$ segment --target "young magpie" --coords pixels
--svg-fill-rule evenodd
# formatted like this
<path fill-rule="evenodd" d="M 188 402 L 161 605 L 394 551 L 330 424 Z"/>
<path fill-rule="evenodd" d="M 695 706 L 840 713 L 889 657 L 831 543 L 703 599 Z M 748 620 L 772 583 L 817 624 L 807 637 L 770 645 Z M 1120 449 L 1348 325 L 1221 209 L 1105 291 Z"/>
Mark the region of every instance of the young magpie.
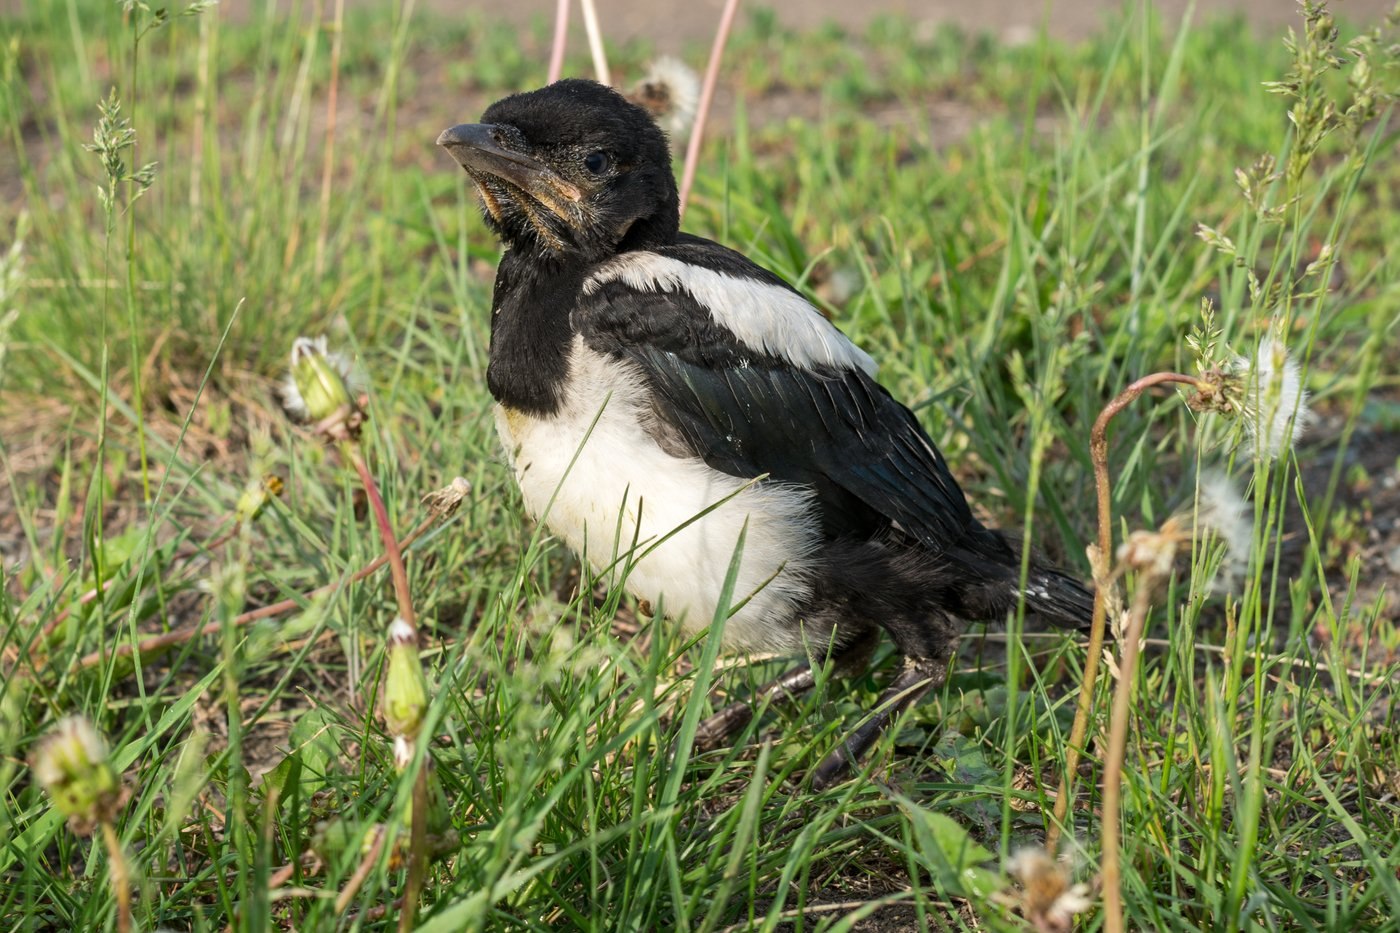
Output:
<path fill-rule="evenodd" d="M 817 767 L 813 783 L 824 787 L 845 775 L 895 715 L 943 680 L 957 641 L 956 619 L 1001 620 L 1024 598 L 1028 609 L 1057 624 L 1078 628 L 1091 616 L 1092 597 L 1079 583 L 1052 569 L 1035 565 L 1022 593 L 1017 550 L 976 520 L 940 453 L 911 413 L 876 381 L 876 364 L 786 282 L 730 248 L 679 231 L 679 204 L 666 138 L 647 113 L 610 89 L 587 80 L 566 80 L 492 104 L 478 124 L 453 126 L 436 140 L 464 168 L 479 191 L 487 223 L 507 246 L 495 277 L 488 379 L 499 433 L 529 512 L 598 569 L 631 554 L 626 586 L 695 631 L 711 623 L 740 533 L 746 536 L 730 616 L 722 632 L 727 648 L 800 654 L 853 667 L 867 660 L 883 629 L 902 655 L 901 666 L 874 713 Z M 751 718 L 751 706 L 736 703 L 701 726 L 700 743 L 713 745 Z M 809 688 L 815 679 L 809 662 L 763 688 L 774 696 Z"/>

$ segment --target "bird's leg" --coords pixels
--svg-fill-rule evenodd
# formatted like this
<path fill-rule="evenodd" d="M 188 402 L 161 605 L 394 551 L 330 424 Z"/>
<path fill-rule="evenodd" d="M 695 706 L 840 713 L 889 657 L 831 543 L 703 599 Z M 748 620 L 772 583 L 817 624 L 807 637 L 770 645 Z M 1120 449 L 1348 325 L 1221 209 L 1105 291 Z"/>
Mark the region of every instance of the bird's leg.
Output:
<path fill-rule="evenodd" d="M 734 702 L 700 723 L 695 736 L 694 746 L 697 751 L 709 751 L 722 746 L 728 738 L 748 724 L 754 716 L 756 707 L 766 700 L 790 698 L 811 688 L 815 682 L 815 673 L 810 663 L 804 662 L 763 686 L 749 699 Z"/>
<path fill-rule="evenodd" d="M 837 673 L 864 669 L 879 640 L 871 633 L 849 635 L 845 643 L 832 644 L 820 652 L 809 656 L 809 661 L 799 665 L 761 687 L 749 699 L 733 702 L 699 724 L 694 745 L 697 750 L 708 751 L 723 746 L 728 739 L 752 720 L 758 707 L 765 701 L 790 701 L 815 685 L 816 675 L 813 664 L 822 664 L 824 655 Z"/>
<path fill-rule="evenodd" d="M 812 773 L 812 787 L 818 790 L 828 787 L 849 776 L 852 765 L 864 755 L 897 715 L 910 706 L 930 690 L 943 684 L 947 673 L 947 659 L 919 657 L 905 655 L 899 673 L 883 693 L 875 710 L 845 741 L 828 755 Z"/>

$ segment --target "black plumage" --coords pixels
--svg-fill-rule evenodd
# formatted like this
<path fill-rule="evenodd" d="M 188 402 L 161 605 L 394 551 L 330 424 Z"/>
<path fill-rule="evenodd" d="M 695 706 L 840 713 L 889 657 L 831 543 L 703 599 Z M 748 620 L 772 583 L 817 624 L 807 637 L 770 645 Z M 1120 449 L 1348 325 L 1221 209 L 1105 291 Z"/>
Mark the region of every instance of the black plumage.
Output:
<path fill-rule="evenodd" d="M 876 711 L 814 773 L 820 785 L 843 775 L 897 712 L 942 680 L 956 641 L 957 619 L 1001 619 L 1023 599 L 1030 610 L 1057 624 L 1078 627 L 1089 618 L 1093 599 L 1081 584 L 1051 568 L 1035 565 L 1022 592 L 1017 550 L 976 520 L 942 456 L 912 414 L 875 380 L 874 364 L 782 279 L 722 245 L 679 232 L 678 200 L 665 138 L 645 112 L 594 82 L 572 80 L 504 99 L 488 109 L 481 124 L 452 127 L 438 138 L 478 185 L 488 223 L 507 245 L 495 282 L 488 384 L 498 403 L 498 425 L 529 510 L 597 566 L 612 566 L 618 549 L 640 541 L 627 584 L 645 598 L 659 599 L 693 629 L 708 624 L 740 527 L 748 534 L 739 594 L 747 602 L 726 622 L 725 637 L 737 647 L 800 650 L 853 667 L 867 657 L 882 630 L 891 635 L 904 661 Z M 701 741 L 717 742 L 751 716 L 750 707 L 737 703 L 704 724 Z M 788 693 L 812 685 L 811 667 L 805 664 L 766 689 Z"/>

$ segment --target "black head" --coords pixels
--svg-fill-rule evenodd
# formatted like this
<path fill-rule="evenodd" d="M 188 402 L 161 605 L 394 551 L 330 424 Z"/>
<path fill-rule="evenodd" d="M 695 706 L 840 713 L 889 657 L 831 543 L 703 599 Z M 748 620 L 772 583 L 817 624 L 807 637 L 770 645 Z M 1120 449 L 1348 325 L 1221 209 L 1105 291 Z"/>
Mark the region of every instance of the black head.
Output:
<path fill-rule="evenodd" d="M 648 113 L 609 88 L 589 80 L 571 79 L 497 101 L 484 112 L 481 123 L 455 126 L 443 132 L 437 141 L 462 165 L 478 187 L 488 224 L 514 250 L 593 263 L 621 251 L 673 242 L 678 230 L 678 198 L 666 138 Z"/>

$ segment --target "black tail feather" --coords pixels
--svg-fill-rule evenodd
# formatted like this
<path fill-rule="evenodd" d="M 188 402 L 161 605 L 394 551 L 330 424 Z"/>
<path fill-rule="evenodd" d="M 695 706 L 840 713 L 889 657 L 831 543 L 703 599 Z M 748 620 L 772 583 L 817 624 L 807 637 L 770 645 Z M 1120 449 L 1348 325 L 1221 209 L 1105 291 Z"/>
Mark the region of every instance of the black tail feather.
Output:
<path fill-rule="evenodd" d="M 1033 567 L 1025 591 L 1027 607 L 1039 616 L 1059 627 L 1075 629 L 1087 629 L 1091 623 L 1094 601 L 1094 593 L 1076 580 L 1057 570 Z"/>
<path fill-rule="evenodd" d="M 1023 592 L 1020 586 L 1020 555 L 1002 533 L 986 530 L 974 540 L 972 549 L 954 551 L 950 556 L 961 565 L 961 585 L 957 594 L 959 605 L 949 607 L 961 617 L 972 620 L 987 621 L 1004 618 L 1016 609 Z M 1024 592 L 1027 611 L 1059 627 L 1079 630 L 1088 628 L 1092 618 L 1094 596 L 1090 589 L 1069 575 L 1046 565 L 1033 557 Z"/>

